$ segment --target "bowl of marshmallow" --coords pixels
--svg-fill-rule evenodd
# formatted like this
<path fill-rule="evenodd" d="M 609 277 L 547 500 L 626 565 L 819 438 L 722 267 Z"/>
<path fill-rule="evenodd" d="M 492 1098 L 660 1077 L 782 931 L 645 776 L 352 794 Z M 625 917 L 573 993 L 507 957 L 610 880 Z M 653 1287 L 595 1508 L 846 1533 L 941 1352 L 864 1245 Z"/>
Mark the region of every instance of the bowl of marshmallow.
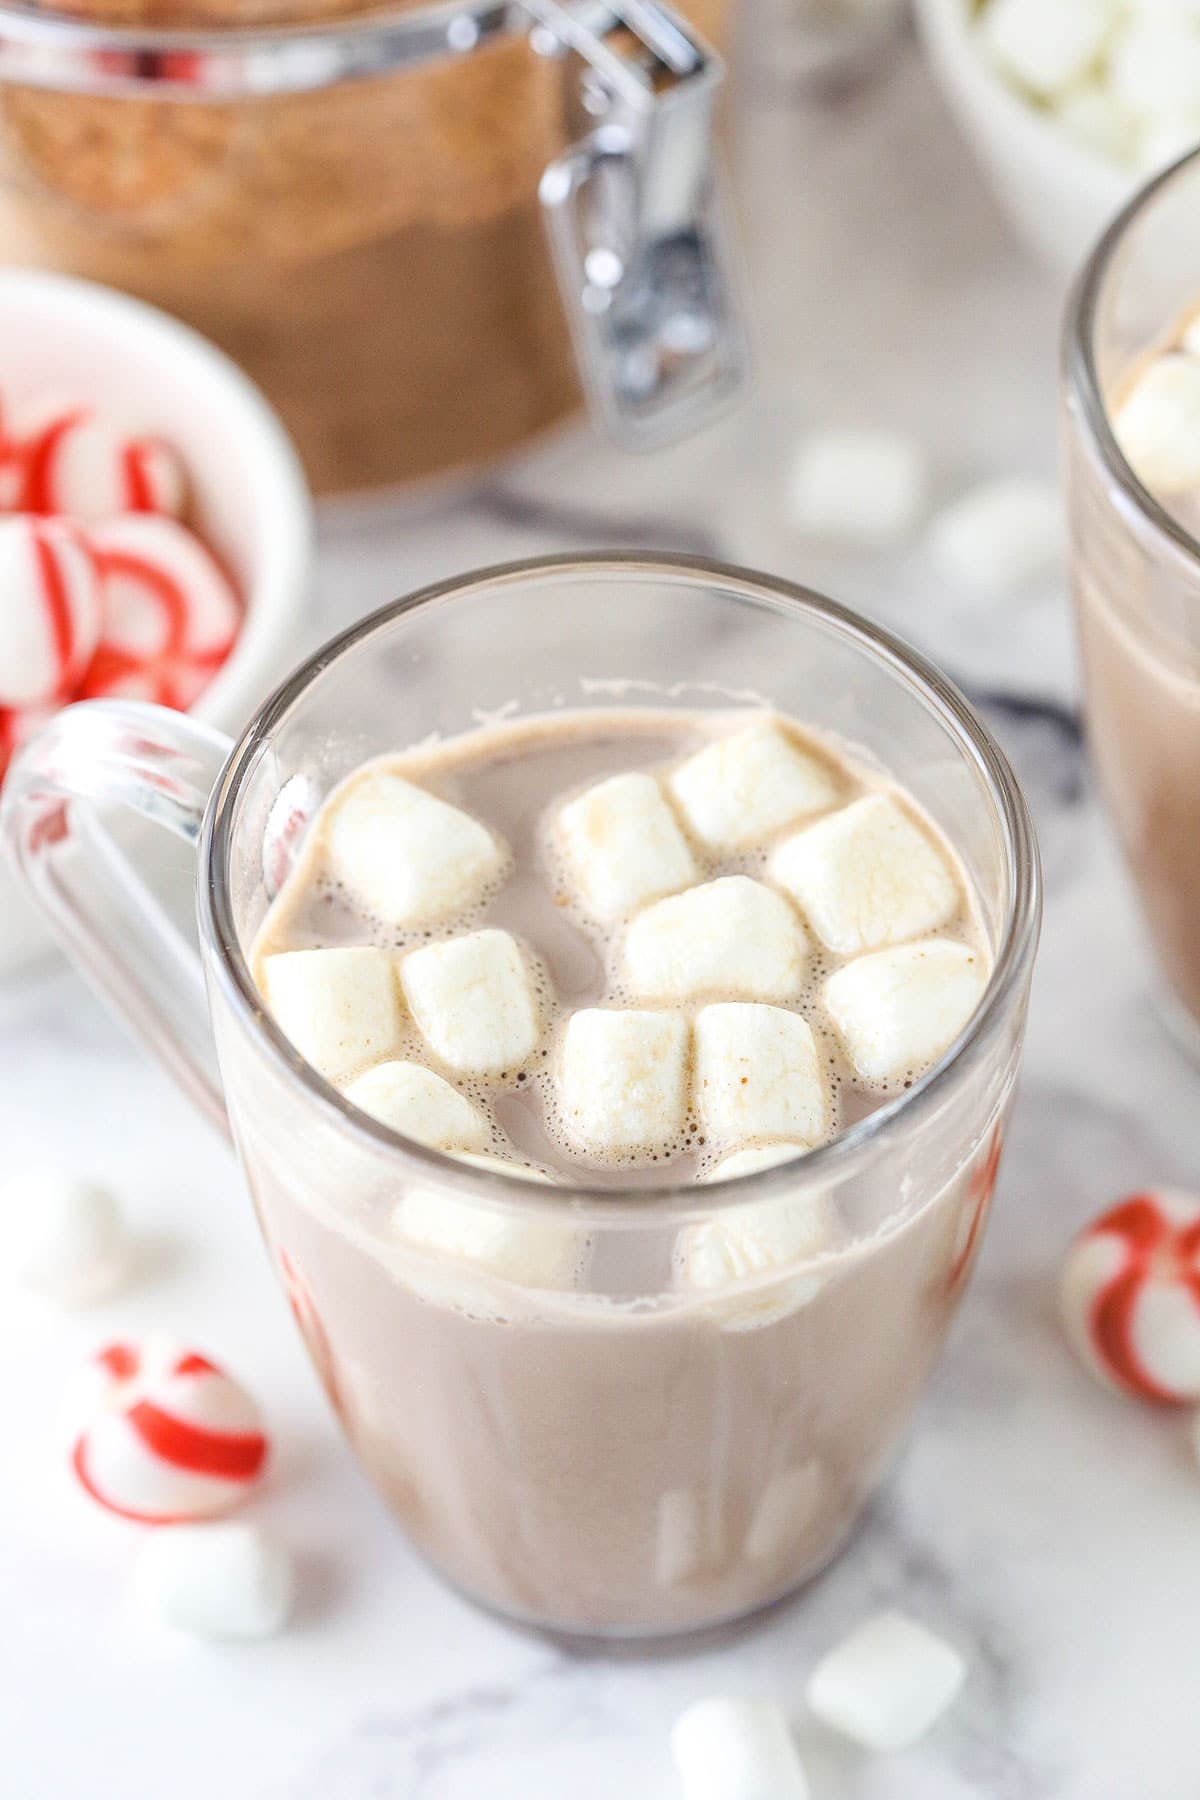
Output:
<path fill-rule="evenodd" d="M 0 270 L 0 782 L 13 755 L 56 709 L 79 700 L 133 698 L 189 711 L 229 731 L 242 725 L 295 655 L 294 635 L 312 569 L 311 501 L 299 463 L 286 432 L 257 390 L 230 361 L 198 335 L 151 307 L 100 287 L 36 271 Z M 13 973 L 46 950 L 49 941 L 6 868 L 0 867 L 0 976 Z"/>
<path fill-rule="evenodd" d="M 1200 8 L 1171 0 L 915 0 L 925 48 L 944 95 L 1021 239 L 1050 269 L 1069 276 L 1117 210 L 1140 184 L 1200 143 Z"/>

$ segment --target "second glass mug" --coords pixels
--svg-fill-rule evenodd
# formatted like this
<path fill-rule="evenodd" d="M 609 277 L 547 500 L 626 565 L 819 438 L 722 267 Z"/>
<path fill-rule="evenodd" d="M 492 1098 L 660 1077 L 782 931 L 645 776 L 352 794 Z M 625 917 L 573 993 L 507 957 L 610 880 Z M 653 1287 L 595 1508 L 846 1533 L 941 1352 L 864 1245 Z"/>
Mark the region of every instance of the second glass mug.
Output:
<path fill-rule="evenodd" d="M 62 712 L 13 764 L 2 800 L 7 841 L 71 951 L 236 1143 L 272 1259 L 315 1364 L 351 1444 L 417 1547 L 452 1581 L 484 1604 L 528 1623 L 586 1635 L 668 1634 L 734 1619 L 781 1597 L 823 1567 L 850 1532 L 900 1436 L 960 1298 L 981 1237 L 1018 1068 L 1040 915 L 1038 856 L 1028 811 L 1005 758 L 964 699 L 915 653 L 845 609 L 777 580 L 684 559 L 631 556 L 529 562 L 467 575 L 382 610 L 319 652 L 269 700 L 234 747 L 187 718 L 131 703 L 94 703 Z M 951 841 L 977 891 L 995 963 L 981 1008 L 937 1067 L 839 1138 L 793 1162 L 716 1188 L 557 1189 L 454 1162 L 360 1114 L 302 1060 L 261 1009 L 246 954 L 292 844 L 290 825 L 365 758 L 496 718 L 615 705 L 623 709 L 771 705 L 830 735 L 907 787 Z M 388 1227 L 397 1200 L 416 1188 L 446 1204 L 528 1216 L 563 1209 L 592 1246 L 585 1273 L 569 1290 L 533 1289 L 406 1247 Z M 671 1290 L 671 1249 L 679 1229 L 723 1209 L 809 1195 L 836 1205 L 847 1244 L 803 1269 L 773 1269 L 714 1299 Z M 148 900 L 107 837 L 101 814 L 114 801 L 198 844 L 197 907 L 208 1016 L 194 958 Z"/>

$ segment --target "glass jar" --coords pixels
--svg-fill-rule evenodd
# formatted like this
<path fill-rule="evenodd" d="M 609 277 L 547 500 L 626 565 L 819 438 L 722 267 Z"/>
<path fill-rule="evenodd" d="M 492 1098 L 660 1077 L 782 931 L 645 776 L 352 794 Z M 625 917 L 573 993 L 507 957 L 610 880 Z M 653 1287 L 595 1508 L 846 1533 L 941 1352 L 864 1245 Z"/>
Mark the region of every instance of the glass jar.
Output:
<path fill-rule="evenodd" d="M 230 352 L 262 386 L 291 429 L 318 492 L 370 489 L 484 463 L 566 416 L 578 403 L 580 378 L 616 436 L 642 444 L 680 433 L 738 384 L 744 358 L 723 269 L 708 136 L 722 65 L 706 42 L 655 0 L 628 0 L 628 25 L 603 8 L 584 13 L 550 0 L 510 8 L 496 0 L 372 11 L 360 0 L 74 0 L 66 10 L 0 6 L 0 258 L 65 271 L 130 291 L 187 320 Z M 686 0 L 687 15 L 705 29 L 719 29 L 725 0 Z M 554 281 L 541 213 L 549 213 L 560 283 Z"/>

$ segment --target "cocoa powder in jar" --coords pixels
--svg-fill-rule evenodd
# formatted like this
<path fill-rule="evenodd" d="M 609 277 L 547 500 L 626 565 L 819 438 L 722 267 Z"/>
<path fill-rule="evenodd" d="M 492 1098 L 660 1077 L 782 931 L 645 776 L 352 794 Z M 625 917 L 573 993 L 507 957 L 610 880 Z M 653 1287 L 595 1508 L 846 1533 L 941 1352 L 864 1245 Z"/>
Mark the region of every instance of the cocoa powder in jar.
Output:
<path fill-rule="evenodd" d="M 189 321 L 228 350 L 263 387 L 294 434 L 314 486 L 322 493 L 375 488 L 487 462 L 566 415 L 579 401 L 575 371 L 544 239 L 536 192 L 541 170 L 566 142 L 564 65 L 534 56 L 521 36 L 375 79 L 304 94 L 218 105 L 172 99 L 96 97 L 11 85 L 0 88 L 0 256 L 9 261 L 65 270 L 133 292 Z M 373 10 L 351 0 L 189 0 L 74 0 L 57 11 L 97 24 L 210 28 L 360 19 Z M 689 0 L 688 15 L 711 35 L 720 0 Z"/>

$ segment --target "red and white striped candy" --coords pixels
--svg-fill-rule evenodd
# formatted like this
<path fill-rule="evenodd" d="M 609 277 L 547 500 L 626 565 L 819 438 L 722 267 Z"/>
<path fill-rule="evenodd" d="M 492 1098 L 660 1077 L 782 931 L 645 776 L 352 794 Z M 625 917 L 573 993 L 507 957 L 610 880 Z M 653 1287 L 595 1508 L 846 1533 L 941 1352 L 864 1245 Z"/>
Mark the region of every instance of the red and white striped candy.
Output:
<path fill-rule="evenodd" d="M 133 697 L 187 710 L 233 647 L 242 618 L 238 596 L 215 558 L 193 534 L 173 520 L 147 514 L 128 514 L 91 529 L 88 539 L 99 575 L 102 613 L 101 644 L 83 690 L 85 697 Z"/>
<path fill-rule="evenodd" d="M 1104 1381 L 1122 1391 L 1159 1403 L 1189 1404 L 1200 1401 L 1200 1199 L 1171 1189 L 1133 1193 L 1100 1217 L 1075 1240 L 1066 1256 L 1061 1283 L 1062 1312 L 1068 1335 L 1085 1364 Z"/>
<path fill-rule="evenodd" d="M 179 516 L 186 502 L 186 480 L 180 458 L 166 442 L 153 436 L 132 436 L 118 429 L 90 406 L 50 400 L 14 422 L 13 432 L 20 475 L 13 509 L 44 515 L 60 515 L 88 525 L 127 512 Z"/>
<path fill-rule="evenodd" d="M 245 1391 L 204 1356 L 154 1341 L 113 1343 L 89 1359 L 80 1396 L 83 1424 L 72 1446 L 72 1467 L 88 1494 L 107 1510 L 142 1523 L 167 1524 L 222 1513 L 239 1504 L 264 1470 L 268 1447 L 257 1408 Z"/>
<path fill-rule="evenodd" d="M 0 520 L 0 705 L 19 709 L 40 707 L 69 697 L 81 679 L 100 640 L 101 600 L 96 569 L 85 541 L 70 522 L 21 516 Z"/>

